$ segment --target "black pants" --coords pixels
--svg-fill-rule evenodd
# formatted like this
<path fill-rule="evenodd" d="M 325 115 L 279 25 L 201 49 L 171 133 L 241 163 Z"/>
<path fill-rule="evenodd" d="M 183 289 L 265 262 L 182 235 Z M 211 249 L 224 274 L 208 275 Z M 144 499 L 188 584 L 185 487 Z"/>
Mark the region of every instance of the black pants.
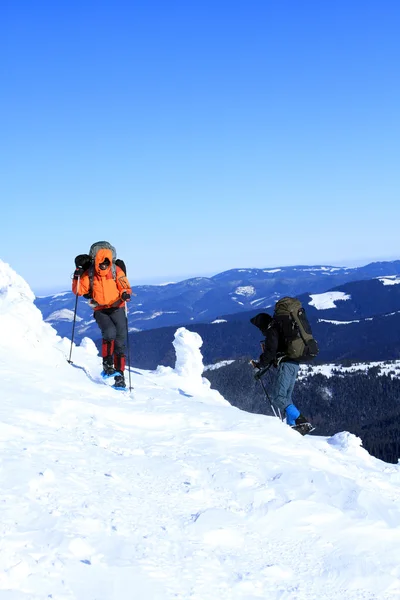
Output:
<path fill-rule="evenodd" d="M 125 355 L 126 329 L 127 331 L 126 321 L 126 317 L 124 308 L 111 308 L 95 311 L 94 312 L 94 317 L 101 330 L 102 338 L 107 341 L 115 341 L 114 349 L 115 353 Z"/>

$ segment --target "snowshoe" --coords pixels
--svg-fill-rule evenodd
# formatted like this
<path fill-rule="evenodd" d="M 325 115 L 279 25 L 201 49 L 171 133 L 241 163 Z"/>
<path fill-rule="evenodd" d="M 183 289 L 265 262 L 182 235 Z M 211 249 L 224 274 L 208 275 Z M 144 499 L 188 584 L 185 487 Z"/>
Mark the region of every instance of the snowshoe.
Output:
<path fill-rule="evenodd" d="M 107 379 L 111 377 L 114 377 L 116 373 L 115 369 L 113 368 L 114 369 L 104 370 L 101 372 L 101 376 L 103 379 Z"/>
<path fill-rule="evenodd" d="M 119 374 L 114 377 L 115 384 L 112 387 L 119 390 L 127 390 L 126 385 L 124 377 L 124 375 Z"/>
<path fill-rule="evenodd" d="M 315 430 L 315 428 L 311 423 L 307 422 L 302 423 L 291 426 L 292 429 L 299 432 L 303 436 L 308 434 Z"/>

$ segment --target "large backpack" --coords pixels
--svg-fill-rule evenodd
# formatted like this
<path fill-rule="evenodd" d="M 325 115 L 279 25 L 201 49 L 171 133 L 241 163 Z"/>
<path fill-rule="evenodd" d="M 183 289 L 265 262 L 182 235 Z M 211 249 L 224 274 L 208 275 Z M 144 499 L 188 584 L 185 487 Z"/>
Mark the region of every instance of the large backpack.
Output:
<path fill-rule="evenodd" d="M 311 359 L 318 355 L 319 350 L 317 342 L 314 338 L 304 309 L 300 301 L 296 298 L 284 297 L 275 304 L 274 319 L 279 325 L 285 342 L 285 355 L 289 358 L 295 360 L 306 360 Z"/>
<path fill-rule="evenodd" d="M 92 297 L 94 270 L 94 263 L 97 252 L 101 249 L 109 249 L 112 253 L 112 264 L 111 269 L 114 280 L 116 280 L 116 266 L 120 267 L 126 276 L 127 274 L 126 267 L 124 261 L 116 258 L 116 250 L 111 244 L 105 241 L 101 241 L 93 244 L 90 248 L 89 254 L 78 255 L 75 259 L 75 265 L 89 271 L 90 289 L 89 293 L 84 296 L 90 298 Z"/>

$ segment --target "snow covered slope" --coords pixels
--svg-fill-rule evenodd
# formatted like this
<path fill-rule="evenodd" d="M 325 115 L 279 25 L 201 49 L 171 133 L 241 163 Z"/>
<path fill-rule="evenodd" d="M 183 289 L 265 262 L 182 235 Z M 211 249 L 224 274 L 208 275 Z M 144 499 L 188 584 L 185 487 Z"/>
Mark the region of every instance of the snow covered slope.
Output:
<path fill-rule="evenodd" d="M 162 367 L 153 372 L 132 370 L 133 393 L 117 392 L 98 380 L 101 362 L 93 343 L 87 339 L 73 350 L 74 367 L 67 363 L 70 341 L 58 338 L 33 304 L 33 296 L 26 284 L 6 265 L 0 261 L 0 402 L 1 486 L 0 600 L 256 600 L 393 600 L 400 595 L 400 571 L 398 555 L 400 540 L 400 473 L 397 465 L 388 465 L 369 456 L 355 437 L 343 431 L 332 438 L 302 437 L 276 419 L 242 412 L 232 407 L 202 379 L 200 337 L 181 328 L 175 336 L 176 369 Z"/>

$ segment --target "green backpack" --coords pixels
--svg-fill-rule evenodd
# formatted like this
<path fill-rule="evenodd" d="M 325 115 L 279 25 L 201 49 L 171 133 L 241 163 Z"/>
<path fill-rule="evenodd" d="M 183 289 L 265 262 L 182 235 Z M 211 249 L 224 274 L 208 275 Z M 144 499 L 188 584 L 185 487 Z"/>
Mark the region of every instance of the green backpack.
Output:
<path fill-rule="evenodd" d="M 274 319 L 281 326 L 281 330 L 285 341 L 286 348 L 285 355 L 289 358 L 295 360 L 306 360 L 311 359 L 317 356 L 319 351 L 318 344 L 314 338 L 304 309 L 300 301 L 296 298 L 284 297 L 275 304 Z"/>

